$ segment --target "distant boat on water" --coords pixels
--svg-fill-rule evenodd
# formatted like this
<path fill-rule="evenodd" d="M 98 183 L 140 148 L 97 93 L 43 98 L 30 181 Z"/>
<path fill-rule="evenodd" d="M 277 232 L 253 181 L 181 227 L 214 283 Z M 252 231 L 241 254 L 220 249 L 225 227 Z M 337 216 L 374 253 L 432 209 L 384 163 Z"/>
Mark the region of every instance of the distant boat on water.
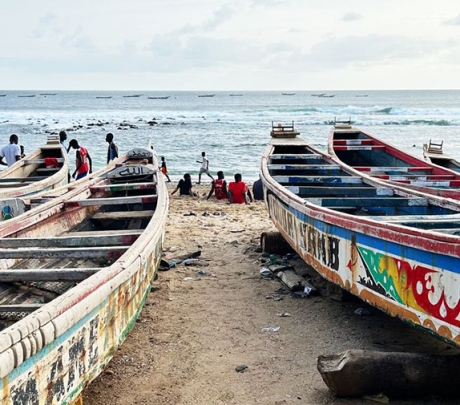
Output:
<path fill-rule="evenodd" d="M 148 97 L 148 99 L 167 99 L 171 97 L 169 96 L 155 96 L 151 97 Z"/>
<path fill-rule="evenodd" d="M 368 95 L 355 95 L 355 97 L 368 97 Z"/>
<path fill-rule="evenodd" d="M 230 94 L 230 96 L 243 96 L 243 94 Z"/>
<path fill-rule="evenodd" d="M 287 96 L 292 96 L 296 94 L 297 93 L 282 93 L 282 95 Z"/>
<path fill-rule="evenodd" d="M 216 95 L 214 94 L 205 94 L 201 95 L 198 95 L 198 97 L 213 97 Z"/>
<path fill-rule="evenodd" d="M 96 99 L 110 99 L 113 97 L 111 96 L 96 96 Z"/>
<path fill-rule="evenodd" d="M 0 94 L 0 97 L 4 97 L 8 95 L 6 94 Z"/>
<path fill-rule="evenodd" d="M 122 97 L 127 98 L 136 98 L 141 96 L 144 94 L 135 94 L 133 95 L 125 95 Z"/>
<path fill-rule="evenodd" d="M 35 95 L 18 95 L 18 97 L 24 98 L 28 98 L 35 97 Z"/>
<path fill-rule="evenodd" d="M 311 94 L 311 96 L 316 97 L 321 97 L 327 94 L 325 93 L 318 93 L 314 94 Z"/>
<path fill-rule="evenodd" d="M 326 98 L 330 98 L 335 97 L 335 95 L 331 95 L 323 94 L 324 95 L 320 95 L 317 97 Z"/>
<path fill-rule="evenodd" d="M 57 93 L 40 93 L 41 96 L 53 96 L 57 95 Z"/>

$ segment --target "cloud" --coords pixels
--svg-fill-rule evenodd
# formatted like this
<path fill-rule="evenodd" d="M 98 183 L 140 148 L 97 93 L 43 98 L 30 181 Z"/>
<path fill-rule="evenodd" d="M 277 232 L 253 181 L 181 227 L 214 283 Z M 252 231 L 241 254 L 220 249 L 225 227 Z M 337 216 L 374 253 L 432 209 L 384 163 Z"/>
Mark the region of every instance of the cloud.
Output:
<path fill-rule="evenodd" d="M 451 19 L 444 21 L 444 25 L 460 25 L 460 13 L 458 16 Z"/>
<path fill-rule="evenodd" d="M 39 19 L 38 26 L 34 29 L 32 33 L 35 38 L 42 38 L 46 36 L 51 35 L 56 31 L 57 27 L 58 18 L 57 18 L 56 14 L 52 13 L 53 12 L 48 12 Z"/>
<path fill-rule="evenodd" d="M 93 53 L 97 51 L 96 47 L 92 41 L 89 36 L 85 35 L 81 26 L 78 26 L 73 33 L 64 35 L 61 41 L 61 46 L 66 49 L 71 48 L 80 51 L 84 53 Z"/>
<path fill-rule="evenodd" d="M 341 20 L 347 22 L 354 21 L 362 19 L 362 15 L 358 13 L 354 12 L 349 12 L 344 15 L 343 16 Z"/>
<path fill-rule="evenodd" d="M 215 11 L 214 11 L 210 18 L 199 24 L 194 25 L 188 24 L 183 27 L 176 32 L 182 34 L 187 34 L 207 32 L 211 32 L 215 30 L 220 26 L 231 19 L 235 15 L 235 10 L 227 5 L 224 5 Z"/>

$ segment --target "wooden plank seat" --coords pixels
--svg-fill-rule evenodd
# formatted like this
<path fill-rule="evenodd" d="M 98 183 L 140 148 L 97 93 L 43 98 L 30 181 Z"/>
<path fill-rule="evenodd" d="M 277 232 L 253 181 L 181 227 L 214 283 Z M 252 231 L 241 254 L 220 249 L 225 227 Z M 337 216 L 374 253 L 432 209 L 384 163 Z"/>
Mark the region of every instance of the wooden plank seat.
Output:
<path fill-rule="evenodd" d="M 80 247 L 113 246 L 131 245 L 140 236 L 143 230 L 128 230 L 129 232 L 107 234 L 102 234 L 97 231 L 93 231 L 92 234 L 70 233 L 66 235 L 53 237 L 29 238 L 0 238 L 0 248 L 24 248 L 29 247 L 34 248 L 39 247 L 46 248 L 51 247 L 55 248 L 60 247 Z"/>
<path fill-rule="evenodd" d="M 322 155 L 318 154 L 274 154 L 270 156 L 270 161 L 279 159 L 281 160 L 302 159 L 303 159 L 321 160 L 325 158 Z"/>
<path fill-rule="evenodd" d="M 362 184 L 363 182 L 361 177 L 355 176 L 306 176 L 294 175 L 280 176 L 276 175 L 272 176 L 274 180 L 281 184 L 295 185 L 296 184 L 324 184 L 337 186 L 341 184 L 347 185 L 352 184 Z"/>
<path fill-rule="evenodd" d="M 23 187 L 35 183 L 33 182 L 27 182 L 29 181 L 21 182 L 4 182 L 0 180 L 0 187 L 3 188 L 8 188 Z"/>
<path fill-rule="evenodd" d="M 53 172 L 57 172 L 61 170 L 61 168 L 57 167 L 46 167 L 42 168 L 37 168 L 36 171 L 38 173 L 44 173 Z"/>
<path fill-rule="evenodd" d="M 437 187 L 444 188 L 451 187 L 453 188 L 460 187 L 460 180 L 429 181 L 423 180 L 410 180 L 412 181 L 406 180 L 408 181 L 401 181 L 399 182 L 404 183 L 416 186 L 433 187 Z"/>
<path fill-rule="evenodd" d="M 334 150 L 337 151 L 350 151 L 369 150 L 385 150 L 387 146 L 381 145 L 344 145 L 342 146 L 334 146 Z"/>
<path fill-rule="evenodd" d="M 42 180 L 48 177 L 49 176 L 30 176 L 28 177 L 14 177 L 2 178 L 1 180 L 2 184 L 4 182 L 12 183 L 10 182 L 21 182 L 19 183 L 26 182 L 34 182 Z"/>
<path fill-rule="evenodd" d="M 366 216 L 366 218 L 372 219 L 378 221 L 405 224 L 403 223 L 417 224 L 430 223 L 437 224 L 440 226 L 445 223 L 445 224 L 452 223 L 460 223 L 460 214 L 451 214 L 441 215 L 434 214 L 430 215 L 411 215 L 389 216 Z"/>
<path fill-rule="evenodd" d="M 364 139 L 334 139 L 333 142 L 334 145 L 370 145 L 374 144 L 374 140 L 372 139 L 366 139 L 362 138 Z"/>
<path fill-rule="evenodd" d="M 365 172 L 383 172 L 394 171 L 405 172 L 426 171 L 430 172 L 434 169 L 431 167 L 426 167 L 420 166 L 422 167 L 410 166 L 409 167 L 405 166 L 404 167 L 398 166 L 353 166 L 354 169 Z"/>
<path fill-rule="evenodd" d="M 269 164 L 268 167 L 269 170 L 304 170 L 306 171 L 311 170 L 315 171 L 320 170 L 331 170 L 329 171 L 337 170 L 341 170 L 340 165 L 330 164 Z"/>
<path fill-rule="evenodd" d="M 38 164 L 45 164 L 45 159 L 24 159 L 23 161 L 25 165 Z M 63 158 L 56 158 L 57 162 L 60 163 L 64 163 L 65 159 Z"/>
<path fill-rule="evenodd" d="M 417 180 L 417 179 L 429 181 L 449 180 L 455 178 L 455 175 L 431 175 L 409 174 L 393 175 L 373 174 L 371 172 L 371 176 L 374 177 L 383 179 L 388 180 Z"/>
<path fill-rule="evenodd" d="M 127 246 L 93 247 L 83 247 L 61 248 L 46 248 L 48 249 L 33 248 L 0 249 L 0 259 L 28 259 L 33 258 L 38 259 L 73 258 L 119 258 L 131 245 L 125 245 Z"/>
<path fill-rule="evenodd" d="M 72 230 L 59 235 L 59 237 L 68 236 L 83 236 L 104 235 L 108 236 L 117 235 L 140 235 L 145 229 L 121 229 L 119 230 L 94 230 L 88 231 Z"/>
<path fill-rule="evenodd" d="M 40 308 L 45 304 L 42 303 L 38 303 L 34 304 L 10 304 L 12 305 L 4 304 L 0 305 L 0 312 L 32 312 Z"/>
<path fill-rule="evenodd" d="M 141 183 L 135 183 L 115 184 L 97 185 L 90 188 L 91 191 L 96 192 L 117 192 L 121 191 L 140 190 L 148 190 L 155 189 L 158 183 L 155 182 L 145 182 Z"/>
<path fill-rule="evenodd" d="M 61 269 L 22 269 L 4 270 L 0 271 L 0 282 L 22 282 L 45 281 L 81 281 L 98 272 L 101 268 L 65 268 Z"/>
<path fill-rule="evenodd" d="M 300 196 L 335 196 L 333 195 L 342 196 L 391 196 L 395 193 L 392 189 L 388 188 L 360 187 L 339 187 L 329 186 L 325 187 L 317 186 L 286 186 L 286 189 Z"/>
<path fill-rule="evenodd" d="M 142 219 L 148 219 L 153 216 L 155 211 L 151 210 L 146 210 L 142 211 L 128 211 L 106 212 L 99 212 L 91 217 L 94 220 L 102 221 L 109 220 L 119 220 Z"/>
<path fill-rule="evenodd" d="M 84 206 L 107 205 L 134 204 L 145 203 L 151 203 L 156 202 L 158 197 L 155 193 L 151 195 L 137 196 L 111 197 L 103 198 L 94 198 L 79 200 L 70 200 L 64 203 L 67 206 Z"/>
<path fill-rule="evenodd" d="M 397 207 L 420 206 L 428 206 L 428 200 L 424 198 L 391 197 L 345 197 L 341 198 L 329 197 L 323 198 L 307 198 L 303 200 L 325 207 L 329 207 L 331 206 L 338 207 L 347 206 L 364 207 L 362 208 L 371 207 Z"/>

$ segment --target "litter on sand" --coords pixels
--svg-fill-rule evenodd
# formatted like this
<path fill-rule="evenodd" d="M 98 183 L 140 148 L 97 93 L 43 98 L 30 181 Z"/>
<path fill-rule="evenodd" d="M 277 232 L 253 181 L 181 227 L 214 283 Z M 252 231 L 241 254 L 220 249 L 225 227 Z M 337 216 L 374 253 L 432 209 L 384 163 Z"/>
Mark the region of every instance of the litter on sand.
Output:
<path fill-rule="evenodd" d="M 265 327 L 261 329 L 261 331 L 262 333 L 267 332 L 278 332 L 280 329 L 280 327 Z"/>
<path fill-rule="evenodd" d="M 289 313 L 285 312 L 286 313 L 278 313 L 277 316 L 282 317 L 291 317 L 293 316 Z"/>

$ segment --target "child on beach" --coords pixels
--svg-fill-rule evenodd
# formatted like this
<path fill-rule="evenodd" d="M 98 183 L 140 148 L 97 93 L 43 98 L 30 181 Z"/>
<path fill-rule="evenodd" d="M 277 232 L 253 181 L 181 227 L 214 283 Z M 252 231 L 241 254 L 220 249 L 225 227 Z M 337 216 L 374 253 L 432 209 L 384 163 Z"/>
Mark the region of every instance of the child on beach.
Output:
<path fill-rule="evenodd" d="M 169 177 L 167 168 L 164 155 L 163 157 L 162 155 L 161 160 L 161 171 L 166 177 L 168 182 L 172 182 L 171 181 Z"/>

